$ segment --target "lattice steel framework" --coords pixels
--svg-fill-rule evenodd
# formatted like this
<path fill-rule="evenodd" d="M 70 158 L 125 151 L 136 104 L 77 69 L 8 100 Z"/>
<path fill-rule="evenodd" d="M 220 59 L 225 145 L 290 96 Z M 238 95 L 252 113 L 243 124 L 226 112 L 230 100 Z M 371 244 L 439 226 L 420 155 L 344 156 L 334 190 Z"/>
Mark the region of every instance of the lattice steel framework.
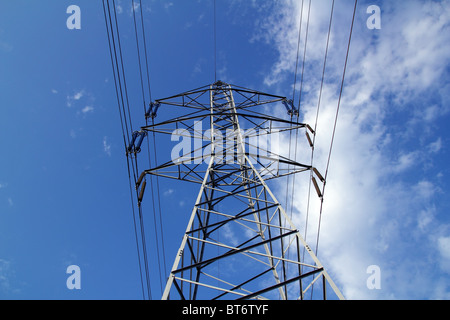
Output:
<path fill-rule="evenodd" d="M 293 120 L 299 114 L 292 102 L 284 97 L 268 94 L 231 85 L 218 81 L 213 84 L 164 99 L 157 100 L 151 104 L 146 116 L 153 121 L 134 135 L 128 151 L 135 152 L 139 147 L 143 137 L 150 132 L 174 136 L 174 132 L 182 139 L 194 139 L 194 148 L 177 149 L 171 160 L 143 172 L 137 182 L 136 188 L 141 190 L 139 201 L 141 201 L 146 174 L 199 183 L 200 189 L 161 299 L 209 300 L 214 299 L 276 299 L 343 298 L 341 293 L 289 217 L 269 187 L 268 180 L 302 172 L 310 173 L 315 186 L 324 180 L 318 171 L 310 165 L 300 163 L 277 153 L 272 138 L 278 134 L 292 130 L 304 130 L 308 141 L 314 132 L 311 127 Z M 158 111 L 162 120 L 154 123 Z M 204 123 L 208 123 L 206 132 L 202 131 Z"/>

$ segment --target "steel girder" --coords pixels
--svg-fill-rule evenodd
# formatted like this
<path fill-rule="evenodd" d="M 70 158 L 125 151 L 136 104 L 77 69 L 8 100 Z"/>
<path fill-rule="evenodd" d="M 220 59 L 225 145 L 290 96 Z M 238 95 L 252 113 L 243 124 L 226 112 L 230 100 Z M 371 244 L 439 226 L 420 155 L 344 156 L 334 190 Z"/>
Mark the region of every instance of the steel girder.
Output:
<path fill-rule="evenodd" d="M 255 153 L 255 143 L 252 139 L 285 131 L 303 129 L 309 139 L 309 133 L 315 134 L 310 126 L 291 120 L 299 112 L 287 98 L 229 85 L 219 81 L 215 84 L 156 101 L 152 104 L 147 116 L 153 118 L 162 107 L 168 114 L 165 119 L 142 128 L 143 132 L 171 134 L 176 130 L 179 135 L 201 141 L 194 150 L 189 149 L 159 166 L 143 171 L 136 185 L 138 189 L 144 176 L 148 174 L 199 183 L 200 189 L 161 299 L 209 300 L 214 299 L 286 299 L 327 298 L 331 290 L 333 298 L 343 299 L 342 295 L 312 250 L 305 241 L 267 184 L 268 180 L 283 176 L 311 170 L 321 177 L 316 169 L 275 153 L 265 144 L 258 144 Z M 284 119 L 272 106 L 284 104 L 290 116 L 289 120 Z M 196 123 L 207 121 L 209 132 L 206 136 Z"/>

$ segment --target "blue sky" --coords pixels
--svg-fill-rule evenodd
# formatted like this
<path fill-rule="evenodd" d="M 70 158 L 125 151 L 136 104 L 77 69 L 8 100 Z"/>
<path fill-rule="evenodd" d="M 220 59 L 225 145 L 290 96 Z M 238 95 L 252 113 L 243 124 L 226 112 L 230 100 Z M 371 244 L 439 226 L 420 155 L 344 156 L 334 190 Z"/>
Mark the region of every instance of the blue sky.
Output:
<path fill-rule="evenodd" d="M 123 143 L 101 1 L 20 1 L 0 2 L 0 145 L 3 149 L 0 163 L 0 299 L 141 299 L 142 295 Z M 450 1 L 374 1 L 359 1 L 345 86 L 324 204 L 319 257 L 346 297 L 351 299 L 450 299 L 450 203 L 446 195 L 449 190 L 449 146 L 450 76 Z M 217 78 L 238 85 L 290 97 L 293 89 L 301 1 L 277 1 L 217 0 Z M 142 0 L 146 30 L 153 100 L 212 83 L 214 79 L 213 2 L 208 0 L 186 1 Z M 353 0 L 336 6 L 318 126 L 315 166 L 324 171 L 327 158 L 351 20 Z M 306 58 L 301 116 L 305 122 L 314 124 L 331 1 L 313 1 Z M 164 222 L 166 265 L 171 266 L 199 186 L 159 180 Z M 143 110 L 130 1 L 116 0 L 134 129 L 144 124 Z M 304 230 L 307 184 L 297 178 L 294 221 Z M 370 30 L 366 27 L 367 7 L 374 4 L 381 8 L 382 29 Z M 66 268 L 73 263 L 81 267 L 81 290 L 68 290 Z M 68 30 L 66 8 L 74 3 L 81 8 L 81 30 Z M 380 266 L 381 290 L 369 290 L 366 285 L 367 268 L 372 265 Z M 144 209 L 149 250 L 154 254 L 152 211 L 147 204 Z M 315 243 L 318 203 L 313 200 L 307 241 Z M 152 263 L 152 294 L 156 300 L 161 293 L 156 263 Z M 282 180 L 273 190 L 282 200 L 285 188 Z M 166 146 L 159 149 L 158 157 L 167 159 L 170 149 Z"/>

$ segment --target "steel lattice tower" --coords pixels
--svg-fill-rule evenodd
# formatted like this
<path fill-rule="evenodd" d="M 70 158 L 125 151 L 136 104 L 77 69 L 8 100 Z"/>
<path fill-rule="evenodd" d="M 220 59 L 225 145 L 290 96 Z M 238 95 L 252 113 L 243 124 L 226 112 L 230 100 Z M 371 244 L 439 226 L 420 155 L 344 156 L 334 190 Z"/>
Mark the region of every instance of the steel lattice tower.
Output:
<path fill-rule="evenodd" d="M 300 163 L 276 153 L 269 145 L 269 137 L 291 130 L 304 130 L 307 137 L 314 133 L 311 127 L 292 119 L 299 114 L 292 102 L 284 97 L 264 93 L 231 85 L 218 81 L 213 84 L 153 102 L 145 115 L 153 121 L 134 135 L 129 151 L 136 150 L 148 132 L 171 135 L 175 132 L 184 139 L 194 138 L 194 148 L 183 150 L 169 161 L 142 172 L 136 186 L 141 202 L 146 174 L 198 183 L 200 189 L 163 293 L 162 299 L 210 300 L 215 299 L 288 299 L 333 298 L 343 299 L 342 295 L 310 247 L 305 241 L 269 187 L 268 182 L 273 179 L 302 172 L 308 172 L 317 188 L 317 180 L 324 182 L 319 172 L 310 165 Z M 207 123 L 207 133 L 198 127 L 200 123 Z M 289 117 L 284 117 L 286 109 Z"/>

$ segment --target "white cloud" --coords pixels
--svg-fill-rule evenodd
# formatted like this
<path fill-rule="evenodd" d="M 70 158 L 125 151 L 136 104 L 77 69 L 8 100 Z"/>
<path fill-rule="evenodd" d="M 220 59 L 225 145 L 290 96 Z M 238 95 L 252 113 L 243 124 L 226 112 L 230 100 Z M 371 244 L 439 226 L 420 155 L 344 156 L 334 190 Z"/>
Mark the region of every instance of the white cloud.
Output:
<path fill-rule="evenodd" d="M 436 141 L 429 144 L 428 148 L 431 153 L 437 153 L 441 150 L 442 146 L 442 140 L 440 136 Z"/>
<path fill-rule="evenodd" d="M 85 96 L 85 91 L 83 90 L 78 90 L 80 91 L 76 91 L 73 95 L 68 95 L 66 99 L 66 103 L 67 107 L 72 107 L 73 103 L 76 101 L 78 101 Z"/>
<path fill-rule="evenodd" d="M 164 5 L 164 9 L 166 10 L 171 9 L 169 8 L 173 6 L 173 2 L 166 2 Z"/>
<path fill-rule="evenodd" d="M 75 93 L 73 97 L 74 100 L 80 100 L 84 95 L 84 91 L 80 91 L 80 92 Z"/>
<path fill-rule="evenodd" d="M 165 190 L 163 193 L 164 196 L 168 196 L 174 193 L 174 189 L 168 188 L 170 189 Z"/>
<path fill-rule="evenodd" d="M 89 113 L 89 112 L 93 112 L 94 110 L 95 109 L 91 106 L 86 106 L 80 111 L 84 114 Z"/>
<path fill-rule="evenodd" d="M 116 6 L 116 10 L 117 14 L 121 14 L 123 13 L 122 0 L 118 0 Z"/>
<path fill-rule="evenodd" d="M 450 274 L 450 236 L 448 237 L 443 236 L 438 239 L 437 243 L 438 245 L 438 249 L 441 257 L 440 264 L 442 270 L 449 274 Z M 448 292 L 447 290 L 447 295 L 450 295 Z"/>
<path fill-rule="evenodd" d="M 105 153 L 109 156 L 111 156 L 111 145 L 112 144 L 108 143 L 108 138 L 105 136 L 103 139 L 103 149 Z"/>
<path fill-rule="evenodd" d="M 432 208 L 427 208 L 423 210 L 419 213 L 418 220 L 418 227 L 420 231 L 425 232 L 429 229 L 429 227 L 433 222 L 435 218 L 435 213 L 436 209 L 434 207 Z"/>
<path fill-rule="evenodd" d="M 441 254 L 443 258 L 448 259 L 450 260 L 450 237 L 440 237 L 438 241 L 438 247 Z"/>
<path fill-rule="evenodd" d="M 357 16 L 336 136 L 327 184 L 321 228 L 319 257 L 341 287 L 345 296 L 350 299 L 383 298 L 423 298 L 448 295 L 447 287 L 437 290 L 438 276 L 424 280 L 425 271 L 433 271 L 429 262 L 437 259 L 430 248 L 435 240 L 423 231 L 433 229 L 436 237 L 445 233 L 445 226 L 439 226 L 433 201 L 439 189 L 416 165 L 426 157 L 428 150 L 438 152 L 442 146 L 442 141 L 434 136 L 432 123 L 448 112 L 448 107 L 435 100 L 449 99 L 440 88 L 448 85 L 448 79 L 443 79 L 450 62 L 450 1 L 434 2 L 410 1 L 382 3 L 383 30 L 369 32 L 365 27 L 365 16 Z M 318 126 L 314 164 L 322 173 L 326 166 L 347 42 L 353 3 L 337 3 Z M 273 43 L 278 53 L 278 58 L 264 80 L 267 86 L 283 86 L 294 70 L 297 49 L 299 1 L 286 1 L 261 23 L 262 27 L 255 38 Z M 317 108 L 317 102 L 330 8 L 330 1 L 312 1 L 302 111 L 306 122 L 314 125 Z M 294 219 L 304 230 L 308 184 L 297 179 L 295 206 L 299 213 Z M 366 268 L 374 263 L 382 269 L 383 291 L 369 291 L 366 286 Z M 308 241 L 314 245 L 317 231 L 319 200 L 313 196 L 309 213 Z M 446 258 L 448 242 L 445 237 L 438 241 L 441 255 Z M 428 131 L 423 130 L 425 123 L 430 125 Z M 410 178 L 405 175 L 414 172 Z M 421 291 L 413 290 L 421 286 Z"/>
<path fill-rule="evenodd" d="M 15 272 L 13 268 L 12 267 L 12 262 L 8 260 L 2 259 L 0 257 L 0 293 L 6 294 L 7 295 L 16 294 L 20 292 L 20 289 L 14 287 L 13 280 L 15 277 Z"/>
<path fill-rule="evenodd" d="M 392 172 L 396 173 L 400 173 L 405 171 L 411 168 L 418 160 L 418 153 L 417 151 L 413 151 L 406 154 L 400 154 L 398 160 L 394 163 L 393 163 L 391 168 Z"/>

